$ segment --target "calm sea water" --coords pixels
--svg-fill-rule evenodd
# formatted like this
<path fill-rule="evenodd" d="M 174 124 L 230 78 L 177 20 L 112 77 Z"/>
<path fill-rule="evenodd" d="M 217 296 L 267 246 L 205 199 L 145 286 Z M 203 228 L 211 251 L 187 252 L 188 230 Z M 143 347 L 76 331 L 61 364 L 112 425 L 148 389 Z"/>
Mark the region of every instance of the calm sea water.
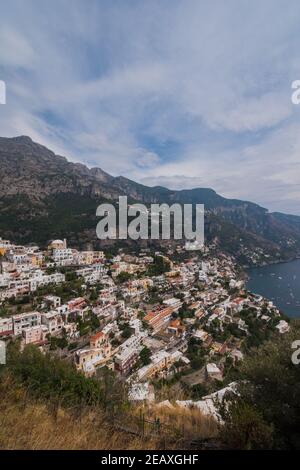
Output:
<path fill-rule="evenodd" d="M 247 284 L 247 288 L 253 292 L 261 295 L 273 301 L 275 305 L 279 308 L 286 314 L 291 317 L 300 317 L 300 259 L 290 262 L 256 268 L 252 268 L 247 271 L 250 278 Z"/>

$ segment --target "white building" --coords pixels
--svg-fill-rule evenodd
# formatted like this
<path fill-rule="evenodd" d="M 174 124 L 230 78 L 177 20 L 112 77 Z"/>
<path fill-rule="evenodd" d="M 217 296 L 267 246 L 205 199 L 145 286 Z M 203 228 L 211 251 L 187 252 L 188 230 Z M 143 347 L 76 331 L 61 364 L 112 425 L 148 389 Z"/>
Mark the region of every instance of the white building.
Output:
<path fill-rule="evenodd" d="M 41 314 L 38 312 L 30 312 L 28 313 L 23 313 L 18 315 L 14 315 L 13 318 L 13 332 L 15 336 L 20 335 L 21 335 L 23 330 L 27 328 L 42 324 L 41 323 Z"/>
<path fill-rule="evenodd" d="M 65 265 L 72 264 L 74 260 L 74 257 L 73 250 L 69 248 L 64 248 L 62 249 L 54 249 L 53 252 L 53 259 L 56 264 Z"/>
<path fill-rule="evenodd" d="M 22 332 L 23 340 L 25 345 L 30 344 L 38 344 L 46 341 L 46 335 L 48 334 L 48 330 L 45 326 L 41 325 L 37 325 L 35 326 L 23 329 Z"/>
<path fill-rule="evenodd" d="M 117 355 L 115 357 L 115 368 L 120 374 L 125 375 L 130 371 L 138 359 L 141 342 L 145 334 L 139 334 L 137 335 L 133 335 L 122 344 Z"/>
<path fill-rule="evenodd" d="M 207 377 L 213 379 L 222 380 L 222 373 L 215 363 L 209 363 L 206 365 L 206 369 Z"/>
<path fill-rule="evenodd" d="M 43 313 L 41 315 L 41 323 L 46 326 L 50 334 L 54 334 L 62 330 L 62 329 L 64 325 L 63 321 L 61 317 L 57 312 L 58 311 L 49 311 L 51 312 Z"/>

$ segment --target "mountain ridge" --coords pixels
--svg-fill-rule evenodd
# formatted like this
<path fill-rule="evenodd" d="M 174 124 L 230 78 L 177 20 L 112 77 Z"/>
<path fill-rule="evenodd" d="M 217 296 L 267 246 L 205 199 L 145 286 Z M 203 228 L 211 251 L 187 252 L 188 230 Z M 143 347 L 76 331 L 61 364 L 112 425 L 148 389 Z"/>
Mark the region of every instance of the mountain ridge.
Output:
<path fill-rule="evenodd" d="M 71 162 L 65 157 L 56 154 L 43 145 L 33 142 L 29 136 L 20 136 L 11 138 L 0 137 L 0 236 L 15 238 L 21 242 L 27 242 L 31 240 L 42 243 L 57 235 L 69 237 L 73 243 L 81 245 L 90 241 L 94 244 L 100 243 L 95 237 L 95 229 L 97 221 L 95 215 L 97 205 L 105 201 L 116 201 L 120 195 L 127 195 L 129 202 L 156 203 L 204 204 L 206 211 L 206 236 L 208 241 L 215 241 L 226 250 L 245 258 L 245 252 L 262 249 L 271 260 L 289 259 L 300 255 L 300 217 L 276 212 L 270 212 L 265 208 L 252 202 L 225 198 L 210 188 L 196 188 L 184 190 L 173 190 L 159 186 L 149 187 L 122 176 L 115 177 L 97 167 L 89 168 L 84 164 Z"/>

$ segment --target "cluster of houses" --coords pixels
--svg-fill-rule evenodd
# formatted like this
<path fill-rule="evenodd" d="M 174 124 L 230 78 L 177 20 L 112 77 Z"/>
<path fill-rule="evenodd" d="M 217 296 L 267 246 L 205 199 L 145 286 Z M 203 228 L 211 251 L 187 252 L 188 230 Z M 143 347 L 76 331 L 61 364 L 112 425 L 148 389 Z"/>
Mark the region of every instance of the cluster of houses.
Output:
<path fill-rule="evenodd" d="M 49 295 L 44 297 L 43 307 L 48 306 L 52 308 L 49 310 L 44 308 L 39 311 L 31 311 L 12 315 L 8 317 L 0 317 L 0 337 L 21 337 L 23 346 L 30 344 L 44 345 L 48 342 L 46 338 L 50 335 L 55 336 L 59 336 L 64 332 L 69 339 L 77 338 L 79 334 L 76 323 L 67 319 L 85 315 L 83 311 L 87 308 L 85 298 L 75 298 L 65 304 L 61 305 L 61 298 Z"/>
<path fill-rule="evenodd" d="M 51 337 L 65 338 L 68 343 L 76 342 L 77 347 L 68 352 L 78 369 L 89 377 L 105 366 L 115 371 L 121 379 L 130 382 L 132 397 L 153 398 L 152 383 L 161 378 L 167 379 L 182 371 L 191 371 L 190 381 L 223 380 L 225 357 L 230 356 L 234 362 L 243 359 L 242 342 L 249 334 L 247 311 L 265 327 L 272 324 L 282 334 L 289 330 L 289 326 L 273 303 L 246 290 L 243 282 L 237 278 L 234 261 L 227 255 L 210 256 L 209 251 L 187 259 L 179 260 L 180 250 L 168 254 L 152 253 L 145 248 L 136 255 L 129 255 L 120 251 L 118 255 L 108 260 L 102 251 L 80 251 L 68 248 L 66 240 L 53 240 L 44 252 L 36 246 L 19 246 L 0 238 L 0 308 L 5 308 L 10 298 L 18 299 L 28 293 L 34 295 L 40 287 L 61 285 L 67 281 L 62 268 L 67 268 L 83 281 L 85 288 L 84 294 L 74 293 L 74 297 L 63 303 L 59 296 L 43 293 L 42 301 L 34 311 L 19 311 L 0 316 L 0 337 L 12 338 L 21 337 L 22 345 L 36 344 L 43 350 L 48 348 Z M 205 367 L 200 371 L 194 371 L 191 366 L 192 358 L 188 347 L 192 341 L 206 352 Z M 151 275 L 149 269 L 157 256 L 162 256 L 169 266 L 168 270 L 157 275 Z M 81 336 L 80 327 L 91 315 L 97 319 L 95 330 Z M 123 272 L 129 275 L 120 282 L 120 276 Z"/>
<path fill-rule="evenodd" d="M 51 269 L 66 266 L 72 266 L 77 267 L 79 273 L 85 277 L 87 281 L 97 282 L 100 278 L 102 273 L 102 264 L 105 259 L 104 251 L 80 251 L 68 248 L 66 240 L 55 240 L 49 244 L 47 250 L 41 251 L 37 245 L 26 246 L 16 245 L 7 240 L 0 239 L 0 254 L 1 258 L 0 271 L 0 301 L 25 295 L 36 291 L 39 287 L 43 287 L 52 284 L 59 284 L 65 282 L 65 275 L 60 271 L 51 272 Z M 83 269 L 81 274 L 80 267 L 93 266 L 89 268 Z"/>

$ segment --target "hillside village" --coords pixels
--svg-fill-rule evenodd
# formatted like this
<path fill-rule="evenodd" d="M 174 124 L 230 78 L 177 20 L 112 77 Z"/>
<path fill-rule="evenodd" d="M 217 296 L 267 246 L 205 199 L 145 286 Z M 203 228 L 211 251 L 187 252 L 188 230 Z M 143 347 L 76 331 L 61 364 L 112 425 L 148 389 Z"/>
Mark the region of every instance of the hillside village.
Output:
<path fill-rule="evenodd" d="M 233 258 L 206 247 L 201 251 L 187 253 L 181 246 L 157 252 L 142 248 L 138 253 L 127 253 L 121 249 L 115 254 L 92 250 L 80 251 L 68 247 L 66 240 L 53 240 L 44 251 L 35 245 L 21 246 L 0 238 L 0 339 L 6 341 L 19 341 L 21 348 L 33 343 L 43 351 L 49 351 L 70 362 L 84 375 L 100 377 L 105 366 L 114 372 L 119 379 L 127 384 L 129 399 L 135 402 L 159 402 L 161 406 L 170 406 L 178 393 L 177 405 L 188 406 L 196 403 L 205 414 L 217 414 L 213 404 L 213 397 L 234 386 L 234 368 L 252 346 L 258 346 L 272 334 L 285 334 L 290 326 L 273 303 L 247 291 Z M 162 393 L 162 386 L 167 386 L 167 394 Z"/>

